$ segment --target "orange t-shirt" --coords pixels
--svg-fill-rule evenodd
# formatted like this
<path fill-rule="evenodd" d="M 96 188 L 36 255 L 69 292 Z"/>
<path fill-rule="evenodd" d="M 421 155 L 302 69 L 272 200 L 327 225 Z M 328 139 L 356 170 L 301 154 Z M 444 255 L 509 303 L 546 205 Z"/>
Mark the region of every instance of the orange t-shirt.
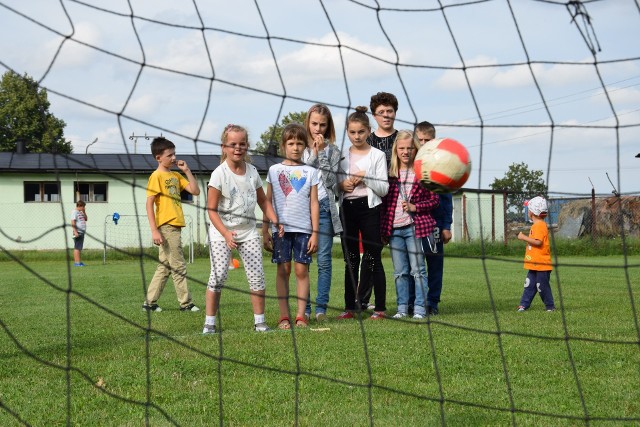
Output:
<path fill-rule="evenodd" d="M 549 239 L 547 224 L 543 221 L 536 221 L 531 227 L 529 235 L 530 238 L 542 241 L 542 245 L 538 247 L 527 244 L 524 260 L 524 269 L 528 270 L 543 271 L 548 271 L 552 270 L 551 257 Z"/>

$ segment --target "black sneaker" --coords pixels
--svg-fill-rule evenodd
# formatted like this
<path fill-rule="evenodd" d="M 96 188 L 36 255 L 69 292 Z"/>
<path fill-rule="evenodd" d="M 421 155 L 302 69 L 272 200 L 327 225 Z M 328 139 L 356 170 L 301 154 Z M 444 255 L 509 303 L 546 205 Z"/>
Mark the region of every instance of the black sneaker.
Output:
<path fill-rule="evenodd" d="M 184 307 L 180 307 L 180 311 L 190 311 L 195 312 L 199 311 L 199 308 L 192 303 L 191 303 Z"/>
<path fill-rule="evenodd" d="M 142 306 L 143 311 L 161 312 L 163 310 L 156 304 L 152 304 L 150 305 L 145 302 Z"/>
<path fill-rule="evenodd" d="M 437 308 L 429 306 L 428 308 L 427 306 L 427 314 L 430 316 L 435 316 L 439 314 L 439 312 Z"/>

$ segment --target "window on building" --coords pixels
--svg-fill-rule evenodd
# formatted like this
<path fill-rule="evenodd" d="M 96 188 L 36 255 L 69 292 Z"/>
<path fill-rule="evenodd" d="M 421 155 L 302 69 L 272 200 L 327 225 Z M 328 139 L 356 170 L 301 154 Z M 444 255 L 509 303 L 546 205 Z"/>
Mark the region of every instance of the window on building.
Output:
<path fill-rule="evenodd" d="M 108 182 L 74 182 L 74 191 L 73 200 L 76 201 L 81 200 L 87 202 L 107 202 L 108 200 L 107 196 Z"/>
<path fill-rule="evenodd" d="M 55 181 L 50 182 L 24 182 L 24 202 L 60 202 L 60 183 Z"/>

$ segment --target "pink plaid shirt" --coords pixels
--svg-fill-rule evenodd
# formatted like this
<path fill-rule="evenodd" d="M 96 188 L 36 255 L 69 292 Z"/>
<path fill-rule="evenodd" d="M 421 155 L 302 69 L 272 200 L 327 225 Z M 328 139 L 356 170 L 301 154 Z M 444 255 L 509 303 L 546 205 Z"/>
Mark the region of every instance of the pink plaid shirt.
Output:
<path fill-rule="evenodd" d="M 416 206 L 416 212 L 412 213 L 416 237 L 420 238 L 428 236 L 434 229 L 436 222 L 430 212 L 435 208 L 439 206 L 439 199 L 438 195 L 424 188 L 416 181 L 414 181 L 408 201 Z M 395 215 L 395 209 L 400 192 L 399 187 L 399 180 L 395 177 L 389 177 L 389 190 L 387 194 L 383 199 L 381 214 L 381 235 L 388 238 L 391 234 Z"/>

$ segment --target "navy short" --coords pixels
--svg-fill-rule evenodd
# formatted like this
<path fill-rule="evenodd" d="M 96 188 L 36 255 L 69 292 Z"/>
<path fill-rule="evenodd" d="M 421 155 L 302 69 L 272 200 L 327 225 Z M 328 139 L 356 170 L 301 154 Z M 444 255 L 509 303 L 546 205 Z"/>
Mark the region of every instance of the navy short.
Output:
<path fill-rule="evenodd" d="M 277 233 L 272 233 L 273 244 L 272 263 L 282 263 L 291 262 L 292 258 L 292 250 L 293 252 L 293 260 L 298 263 L 305 264 L 310 264 L 312 260 L 311 254 L 308 253 L 308 244 L 311 234 L 294 232 L 286 232 L 283 237 L 278 237 Z"/>
<path fill-rule="evenodd" d="M 79 233 L 77 237 L 74 237 L 74 249 L 78 250 L 82 250 L 83 249 L 84 237 L 85 236 L 84 233 Z"/>

